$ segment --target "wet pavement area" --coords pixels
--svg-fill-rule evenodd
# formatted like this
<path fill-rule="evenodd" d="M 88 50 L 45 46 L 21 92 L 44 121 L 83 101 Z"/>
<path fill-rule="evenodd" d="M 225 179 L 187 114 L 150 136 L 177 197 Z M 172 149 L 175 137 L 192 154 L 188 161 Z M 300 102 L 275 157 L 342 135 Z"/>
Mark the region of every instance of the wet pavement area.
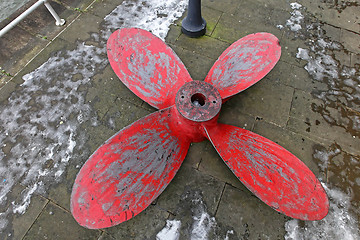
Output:
<path fill-rule="evenodd" d="M 186 14 L 187 0 L 122 1 L 118 0 L 58 0 L 49 2 L 66 22 L 65 26 L 57 27 L 45 7 L 37 9 L 22 22 L 0 39 L 0 239 L 225 239 L 359 239 L 360 191 L 360 6 L 357 0 L 344 1 L 326 0 L 320 1 L 202 0 L 202 14 L 207 23 L 207 35 L 194 39 L 181 34 L 181 21 Z M 111 68 L 106 55 L 106 41 L 112 32 L 121 27 L 139 27 L 151 31 L 162 39 L 173 49 L 185 65 L 194 80 L 203 80 L 220 54 L 235 41 L 251 33 L 268 32 L 278 37 L 282 50 L 280 61 L 264 79 L 223 104 L 219 121 L 253 131 L 283 146 L 303 161 L 321 181 L 330 199 L 329 215 L 321 221 L 303 221 L 292 219 L 273 210 L 247 190 L 225 165 L 209 142 L 193 143 L 179 172 L 161 195 L 144 211 L 130 220 L 114 227 L 98 230 L 90 230 L 79 226 L 70 213 L 70 195 L 75 178 L 81 167 L 93 152 L 112 135 L 130 124 L 156 110 L 136 96 L 121 83 Z"/>

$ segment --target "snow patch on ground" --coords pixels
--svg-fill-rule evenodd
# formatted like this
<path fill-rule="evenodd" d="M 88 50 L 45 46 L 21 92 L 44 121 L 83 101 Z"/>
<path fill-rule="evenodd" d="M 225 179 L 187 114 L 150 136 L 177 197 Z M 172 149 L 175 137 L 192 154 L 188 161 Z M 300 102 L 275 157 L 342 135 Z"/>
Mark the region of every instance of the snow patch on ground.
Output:
<path fill-rule="evenodd" d="M 74 50 L 57 52 L 38 68 L 32 72 L 23 76 L 24 83 L 15 91 L 11 94 L 6 104 L 0 105 L 0 208 L 0 233 L 8 224 L 7 215 L 15 213 L 23 214 L 29 206 L 32 196 L 35 192 L 46 193 L 50 185 L 59 183 L 69 163 L 74 156 L 76 149 L 80 151 L 84 144 L 84 139 L 78 131 L 80 124 L 90 119 L 92 111 L 91 106 L 85 102 L 85 92 L 79 89 L 89 84 L 96 71 L 104 69 L 108 62 L 106 56 L 106 41 L 111 32 L 122 27 L 138 27 L 151 31 L 162 39 L 166 37 L 170 24 L 183 14 L 188 1 L 182 0 L 170 0 L 166 1 L 154 0 L 147 1 L 125 1 L 105 17 L 104 25 L 106 30 L 98 34 L 92 34 L 92 38 L 98 42 L 100 47 L 79 43 Z M 20 199 L 12 200 L 11 204 L 7 203 L 9 193 L 18 182 L 26 186 Z M 98 120 L 93 119 L 94 126 Z M 51 87 L 44 88 L 44 84 Z"/>
<path fill-rule="evenodd" d="M 178 240 L 180 235 L 180 232 L 179 232 L 181 225 L 181 221 L 177 220 L 167 220 L 166 225 L 156 236 L 156 240 Z"/>
<path fill-rule="evenodd" d="M 324 219 L 320 221 L 305 221 L 303 226 L 300 222 L 302 221 L 294 219 L 286 222 L 285 227 L 286 232 L 285 240 L 292 240 L 325 239 L 334 239 L 353 240 L 360 239 L 360 235 L 358 229 L 358 225 L 355 218 L 349 213 L 349 209 L 351 208 L 350 197 L 344 193 L 339 190 L 335 189 L 330 189 L 325 185 L 323 185 L 327 193 L 330 200 L 330 207 L 328 215 Z"/>
<path fill-rule="evenodd" d="M 286 25 L 287 26 L 293 31 L 298 31 L 302 29 L 302 27 L 301 25 L 304 18 L 303 14 L 299 11 L 302 7 L 302 5 L 298 3 L 295 2 L 290 4 L 293 11 L 290 13 L 291 15 L 290 19 L 287 20 Z"/>
<path fill-rule="evenodd" d="M 194 213 L 193 220 L 194 220 L 192 225 L 191 236 L 191 240 L 207 240 L 209 234 L 211 230 L 215 228 L 217 224 L 215 218 L 210 216 L 207 212 L 206 210 L 206 206 L 203 201 L 201 197 L 197 197 L 199 198 L 192 199 L 193 205 L 195 206 L 192 212 Z"/>
<path fill-rule="evenodd" d="M 230 236 L 234 234 L 234 230 L 227 230 L 227 232 L 222 232 L 217 222 L 216 221 L 215 217 L 211 217 L 207 211 L 207 207 L 200 192 L 201 191 L 193 190 L 187 192 L 181 196 L 182 201 L 180 204 L 180 212 L 176 215 L 183 216 L 188 216 L 190 210 L 192 218 L 192 222 L 187 222 L 184 224 L 181 223 L 181 219 L 167 220 L 166 226 L 157 234 L 157 240 L 165 240 L 185 238 L 186 237 L 191 240 L 222 240 L 220 239 L 228 240 Z M 184 226 L 181 228 L 182 224 Z"/>
<path fill-rule="evenodd" d="M 12 203 L 0 217 L 0 222 L 7 222 L 6 218 L 8 214 L 13 213 L 23 214 L 30 204 L 31 197 L 35 192 L 45 193 L 47 189 L 44 183 L 53 184 L 60 182 L 69 162 L 74 155 L 74 148 L 81 148 L 83 144 L 77 130 L 80 124 L 75 116 L 82 115 L 84 119 L 88 119 L 91 111 L 90 106 L 85 102 L 84 93 L 77 91 L 79 87 L 87 84 L 94 73 L 94 68 L 104 68 L 106 64 L 99 56 L 104 51 L 95 47 L 81 44 L 75 49 L 64 53 L 60 52 L 56 54 L 34 71 L 23 77 L 24 82 L 9 98 L 6 105 L 0 106 L 0 142 L 3 147 L 0 151 L 2 158 L 0 162 L 0 204 L 6 205 L 7 195 L 15 185 L 20 183 L 27 187 L 22 193 L 22 197 L 12 201 Z"/>
<path fill-rule="evenodd" d="M 323 101 L 321 105 L 313 104 L 312 109 L 322 115 L 325 121 L 333 126 L 337 126 L 344 129 L 355 138 L 360 138 L 360 116 L 356 113 L 360 111 L 360 74 L 359 67 L 355 67 L 347 66 L 346 58 L 350 59 L 349 52 L 339 43 L 332 40 L 327 36 L 322 28 L 323 24 L 318 22 L 311 22 L 310 18 L 305 19 L 303 17 L 297 24 L 304 26 L 307 21 L 306 29 L 298 30 L 292 28 L 292 25 L 288 25 L 289 30 L 295 34 L 295 36 L 304 39 L 308 48 L 299 48 L 296 57 L 307 62 L 304 68 L 314 80 L 326 84 L 328 89 L 324 90 L 317 90 L 312 92 L 313 96 Z M 306 13 L 304 8 L 297 4 L 293 3 L 292 8 L 296 11 L 300 11 L 299 15 L 307 16 L 311 13 Z"/>
<path fill-rule="evenodd" d="M 106 32 L 104 37 L 108 38 L 112 31 L 119 28 L 119 26 L 134 27 L 145 29 L 151 32 L 155 35 L 164 40 L 169 30 L 169 26 L 177 19 L 181 17 L 187 6 L 188 2 L 187 0 L 169 0 L 165 1 L 161 0 L 139 1 L 130 1 L 126 0 L 111 13 L 105 17 L 106 27 L 109 31 Z"/>

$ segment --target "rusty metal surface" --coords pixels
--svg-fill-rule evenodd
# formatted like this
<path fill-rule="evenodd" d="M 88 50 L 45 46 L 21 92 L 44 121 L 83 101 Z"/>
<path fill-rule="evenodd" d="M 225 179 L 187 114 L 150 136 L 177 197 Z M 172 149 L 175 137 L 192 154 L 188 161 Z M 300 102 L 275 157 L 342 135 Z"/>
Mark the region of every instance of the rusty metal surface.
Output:
<path fill-rule="evenodd" d="M 212 119 L 220 112 L 222 100 L 218 90 L 211 85 L 205 82 L 201 81 L 191 81 L 193 82 L 186 83 L 178 92 L 176 96 L 176 106 L 182 116 L 190 120 L 198 122 L 208 121 Z"/>
<path fill-rule="evenodd" d="M 280 58 L 281 52 L 279 41 L 275 36 L 269 33 L 256 33 L 245 36 L 234 43 L 222 53 L 209 72 L 205 79 L 205 81 L 210 83 L 219 90 L 222 98 L 224 99 L 234 95 L 248 88 L 263 78 L 273 68 Z"/>
<path fill-rule="evenodd" d="M 134 93 L 143 100 L 152 106 L 158 109 L 163 109 L 173 105 L 175 102 L 175 96 L 178 90 L 183 84 L 192 80 L 187 70 L 181 61 L 171 48 L 167 46 L 164 42 L 149 32 L 141 29 L 131 28 L 124 28 L 114 32 L 109 38 L 107 44 L 107 50 L 109 61 L 114 71 L 122 82 Z"/>
<path fill-rule="evenodd" d="M 214 127 L 206 127 L 209 139 L 226 164 L 246 187 L 264 202 L 276 210 L 288 216 L 299 219 L 306 220 L 319 220 L 325 217 L 328 212 L 329 204 L 327 196 L 320 182 L 306 165 L 300 160 L 284 148 L 266 138 L 244 129 L 233 126 L 223 124 L 219 124 Z"/>
<path fill-rule="evenodd" d="M 234 43 L 222 54 L 212 68 L 204 82 L 193 81 L 182 63 L 172 50 L 159 39 L 150 33 L 140 29 L 122 29 L 113 33 L 108 41 L 108 54 L 111 65 L 120 79 L 126 86 L 150 105 L 162 109 L 141 119 L 117 133 L 96 151 L 81 169 L 75 181 L 71 199 L 71 212 L 80 225 L 93 229 L 110 227 L 130 219 L 142 211 L 164 190 L 176 173 L 185 157 L 191 142 L 199 142 L 208 138 L 214 146 L 227 165 L 245 186 L 267 204 L 276 210 L 291 217 L 306 220 L 319 220 L 327 215 L 329 204 L 325 191 L 313 173 L 295 156 L 277 144 L 252 132 L 232 126 L 217 123 L 222 101 L 256 83 L 270 71 L 279 59 L 281 50 L 276 37 L 267 33 L 251 34 Z"/>

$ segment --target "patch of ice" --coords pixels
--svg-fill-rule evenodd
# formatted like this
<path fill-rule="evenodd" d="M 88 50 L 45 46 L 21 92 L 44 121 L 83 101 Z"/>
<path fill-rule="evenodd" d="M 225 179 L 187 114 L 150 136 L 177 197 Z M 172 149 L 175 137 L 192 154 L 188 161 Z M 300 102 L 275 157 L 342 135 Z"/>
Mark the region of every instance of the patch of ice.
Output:
<path fill-rule="evenodd" d="M 166 225 L 156 236 L 156 240 L 178 240 L 180 235 L 180 232 L 179 232 L 181 225 L 181 221 L 177 220 L 167 220 Z"/>
<path fill-rule="evenodd" d="M 332 158 L 333 158 L 342 152 L 338 145 L 333 145 L 332 149 L 329 150 L 325 149 L 315 149 L 314 152 L 313 157 L 316 159 L 320 160 L 319 166 L 322 171 L 326 171 L 327 168 Z"/>
<path fill-rule="evenodd" d="M 104 38 L 108 37 L 114 29 L 118 29 L 122 26 L 131 27 L 135 27 L 145 29 L 151 32 L 155 35 L 164 40 L 169 30 L 169 26 L 178 18 L 181 17 L 187 6 L 188 2 L 187 0 L 169 0 L 165 1 L 161 0 L 135 1 L 126 0 L 111 13 L 105 17 L 107 33 L 105 32 Z"/>
<path fill-rule="evenodd" d="M 193 218 L 194 222 L 192 226 L 191 236 L 191 240 L 207 240 L 208 238 L 209 231 L 215 226 L 216 226 L 216 221 L 214 217 L 210 217 L 208 213 L 206 212 L 202 212 L 200 216 L 194 216 Z"/>
<path fill-rule="evenodd" d="M 13 208 L 13 213 L 17 213 L 24 214 L 27 208 L 30 204 L 31 197 L 36 190 L 37 190 L 38 186 L 39 185 L 37 184 L 42 185 L 42 182 L 38 182 L 40 183 L 36 183 L 31 187 L 23 191 L 24 197 L 22 201 L 19 205 L 15 203 L 15 201 L 12 202 Z"/>
<path fill-rule="evenodd" d="M 349 211 L 350 205 L 350 198 L 344 193 L 339 190 L 334 189 L 330 189 L 325 185 L 323 185 L 329 197 L 330 201 L 330 207 L 328 215 L 322 220 L 318 221 L 305 221 L 303 226 L 301 226 L 300 221 L 295 219 L 286 222 L 285 227 L 286 232 L 285 240 L 292 240 L 325 239 L 336 239 L 353 240 L 360 239 L 358 225 L 355 218 L 351 215 Z"/>
<path fill-rule="evenodd" d="M 294 3 L 290 3 L 291 8 L 294 9 L 299 9 L 303 6 L 302 5 L 296 2 L 292 2 Z"/>
<path fill-rule="evenodd" d="M 230 234 L 233 235 L 234 233 L 234 231 L 232 230 L 228 230 L 227 232 L 224 240 L 229 240 L 229 236 Z"/>
<path fill-rule="evenodd" d="M 295 32 L 300 30 L 302 27 L 301 25 L 304 18 L 303 14 L 299 11 L 302 7 L 302 5 L 296 2 L 290 4 L 293 11 L 290 13 L 291 15 L 290 19 L 287 20 L 286 25 L 287 26 L 293 31 Z"/>
<path fill-rule="evenodd" d="M 200 192 L 196 190 L 192 190 L 194 191 L 189 191 L 181 196 L 182 200 L 180 210 L 185 211 L 177 215 L 187 215 L 189 210 L 191 211 L 193 221 L 189 229 L 189 224 L 182 228 L 184 235 L 188 235 L 189 240 L 219 240 L 221 239 L 228 240 L 230 235 L 234 235 L 234 230 L 227 230 L 225 234 L 224 228 L 222 231 L 216 221 L 215 217 L 211 217 L 207 211 L 207 207 L 203 200 Z M 170 239 L 177 239 L 181 237 L 181 220 L 177 220 L 167 221 L 166 225 L 157 235 L 157 240 Z M 158 238 L 158 236 L 165 236 L 162 238 Z M 167 235 L 162 235 L 166 233 Z"/>

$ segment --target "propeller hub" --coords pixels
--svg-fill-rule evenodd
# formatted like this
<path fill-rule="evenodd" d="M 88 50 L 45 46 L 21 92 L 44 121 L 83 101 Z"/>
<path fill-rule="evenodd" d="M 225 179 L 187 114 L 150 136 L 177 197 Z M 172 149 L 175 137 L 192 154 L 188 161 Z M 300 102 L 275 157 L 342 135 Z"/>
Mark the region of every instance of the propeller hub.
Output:
<path fill-rule="evenodd" d="M 202 81 L 192 81 L 183 85 L 179 90 L 176 96 L 175 103 L 177 108 L 181 115 L 187 119 L 198 122 L 208 121 L 214 118 L 219 112 L 222 104 L 222 100 L 219 91 L 209 83 Z"/>

